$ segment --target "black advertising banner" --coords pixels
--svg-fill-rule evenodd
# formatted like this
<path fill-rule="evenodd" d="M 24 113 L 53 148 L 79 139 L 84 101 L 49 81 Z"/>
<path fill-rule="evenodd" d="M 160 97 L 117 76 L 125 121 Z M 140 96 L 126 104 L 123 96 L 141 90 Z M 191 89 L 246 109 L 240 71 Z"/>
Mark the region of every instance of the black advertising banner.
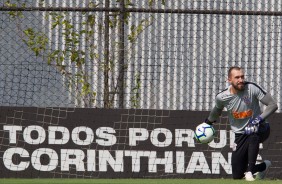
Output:
<path fill-rule="evenodd" d="M 0 178 L 106 178 L 230 178 L 232 174 L 231 163 L 232 147 L 234 139 L 234 135 L 230 130 L 227 117 L 222 116 L 214 126 L 216 133 L 216 138 L 210 144 L 199 144 L 194 138 L 194 128 L 207 117 L 209 112 L 195 111 L 185 111 L 126 109 L 103 109 L 81 108 L 47 108 L 25 107 L 0 107 Z M 267 176 L 271 178 L 281 178 L 282 144 L 281 127 L 280 122 L 282 114 L 273 114 L 269 120 L 271 127 L 271 134 L 268 140 L 261 145 L 258 161 L 266 159 L 271 160 L 273 164 Z"/>

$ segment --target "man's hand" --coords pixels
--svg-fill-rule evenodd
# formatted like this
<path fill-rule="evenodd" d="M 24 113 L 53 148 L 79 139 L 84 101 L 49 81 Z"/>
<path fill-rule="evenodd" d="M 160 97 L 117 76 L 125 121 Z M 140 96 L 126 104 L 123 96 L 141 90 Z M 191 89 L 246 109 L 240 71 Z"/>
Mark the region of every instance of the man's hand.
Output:
<path fill-rule="evenodd" d="M 264 121 L 260 116 L 259 116 L 255 118 L 250 120 L 250 123 L 253 125 L 258 125 Z"/>
<path fill-rule="evenodd" d="M 245 134 L 249 135 L 255 133 L 257 133 L 259 128 L 260 122 L 261 124 L 264 120 L 259 116 L 253 119 L 250 119 L 250 120 L 248 124 L 245 128 Z"/>
<path fill-rule="evenodd" d="M 215 121 L 210 121 L 207 117 L 204 122 L 205 123 L 207 123 L 209 125 L 213 125 L 213 123 L 217 122 Z"/>
<path fill-rule="evenodd" d="M 249 123 L 245 128 L 245 134 L 250 135 L 254 133 L 257 133 L 259 128 L 259 124 L 255 125 L 254 125 L 251 123 Z"/>

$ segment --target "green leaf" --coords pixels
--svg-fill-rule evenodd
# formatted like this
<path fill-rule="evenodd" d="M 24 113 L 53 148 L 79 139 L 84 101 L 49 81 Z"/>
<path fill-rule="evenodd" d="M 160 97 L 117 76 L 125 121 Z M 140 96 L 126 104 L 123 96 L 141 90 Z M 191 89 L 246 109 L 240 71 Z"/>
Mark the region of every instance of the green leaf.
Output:
<path fill-rule="evenodd" d="M 82 30 L 81 29 L 80 34 L 86 34 L 88 32 L 86 30 Z"/>
<path fill-rule="evenodd" d="M 149 0 L 148 2 L 150 7 L 153 5 L 154 1 L 155 0 Z"/>
<path fill-rule="evenodd" d="M 56 28 L 57 26 L 58 24 L 59 26 L 59 22 L 57 21 L 55 22 L 53 22 L 51 28 L 52 29 Z"/>
<path fill-rule="evenodd" d="M 92 28 L 95 24 L 95 15 L 88 15 L 87 20 L 87 21 Z"/>

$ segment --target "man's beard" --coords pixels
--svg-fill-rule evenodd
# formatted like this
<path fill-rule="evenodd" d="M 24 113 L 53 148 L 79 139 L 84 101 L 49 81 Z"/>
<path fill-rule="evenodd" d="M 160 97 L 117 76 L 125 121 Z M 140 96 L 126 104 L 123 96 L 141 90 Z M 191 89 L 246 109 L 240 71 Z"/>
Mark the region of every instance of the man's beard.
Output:
<path fill-rule="evenodd" d="M 243 91 L 245 89 L 245 85 L 244 82 L 240 84 L 240 87 L 239 84 L 235 85 L 237 84 L 232 84 L 233 88 L 237 90 L 238 91 Z"/>

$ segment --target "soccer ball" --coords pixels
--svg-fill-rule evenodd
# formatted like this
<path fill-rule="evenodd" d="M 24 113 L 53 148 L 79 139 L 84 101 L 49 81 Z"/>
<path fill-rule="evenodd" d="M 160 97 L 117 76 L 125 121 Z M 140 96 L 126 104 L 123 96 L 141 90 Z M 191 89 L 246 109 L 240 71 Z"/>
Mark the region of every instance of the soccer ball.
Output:
<path fill-rule="evenodd" d="M 206 123 L 201 123 L 201 124 L 197 126 L 195 131 L 194 134 L 195 137 L 198 142 L 203 143 L 209 143 L 214 139 L 215 135 L 215 131 L 212 125 L 210 125 Z"/>

